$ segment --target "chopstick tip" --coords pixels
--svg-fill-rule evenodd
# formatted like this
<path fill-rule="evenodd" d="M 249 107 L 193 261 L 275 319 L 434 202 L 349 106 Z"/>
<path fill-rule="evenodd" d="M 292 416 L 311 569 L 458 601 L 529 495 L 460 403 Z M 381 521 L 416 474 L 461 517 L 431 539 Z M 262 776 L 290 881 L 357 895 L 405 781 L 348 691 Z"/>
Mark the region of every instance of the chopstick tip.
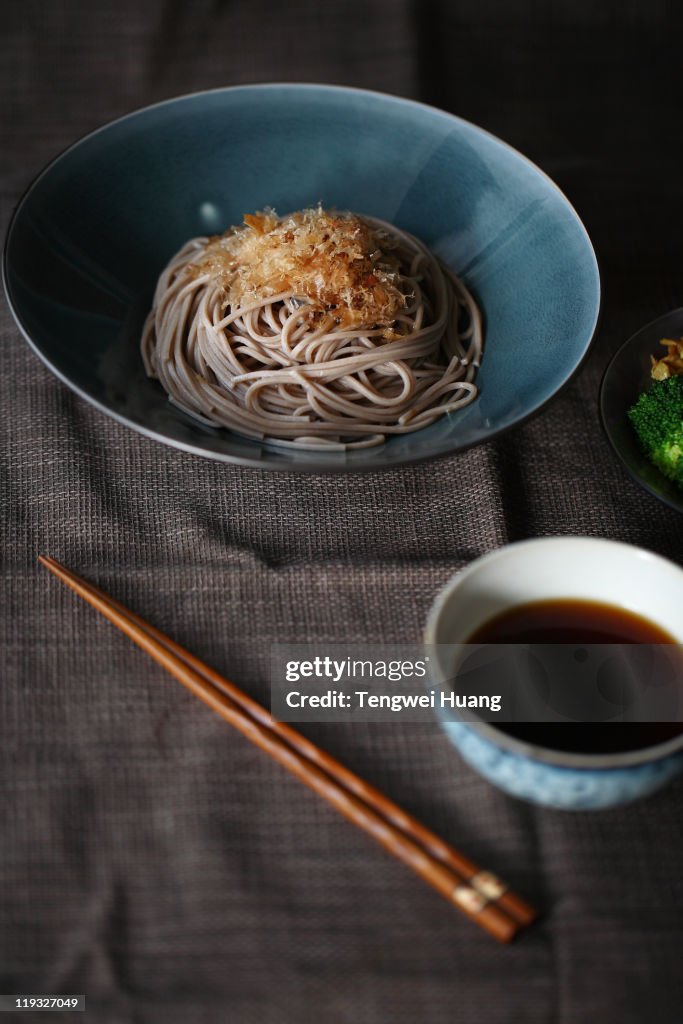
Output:
<path fill-rule="evenodd" d="M 66 572 L 66 568 L 55 559 L 48 555 L 42 554 L 38 554 L 37 561 L 43 566 L 56 575 L 60 575 Z"/>

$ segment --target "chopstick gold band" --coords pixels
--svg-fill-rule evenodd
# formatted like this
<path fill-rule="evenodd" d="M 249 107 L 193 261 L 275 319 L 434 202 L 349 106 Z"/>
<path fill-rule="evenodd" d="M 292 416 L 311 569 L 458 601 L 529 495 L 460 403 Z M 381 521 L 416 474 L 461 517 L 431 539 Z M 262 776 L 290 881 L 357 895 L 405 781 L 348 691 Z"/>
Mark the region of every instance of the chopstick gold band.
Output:
<path fill-rule="evenodd" d="M 509 942 L 520 929 L 529 925 L 536 917 L 535 911 L 489 872 L 483 871 L 374 788 L 289 726 L 274 719 L 267 710 L 171 639 L 101 590 L 78 576 L 52 558 L 39 556 L 40 562 L 128 636 L 179 681 L 256 745 L 266 752 L 404 863 L 410 867 L 454 905 L 501 942 Z"/>

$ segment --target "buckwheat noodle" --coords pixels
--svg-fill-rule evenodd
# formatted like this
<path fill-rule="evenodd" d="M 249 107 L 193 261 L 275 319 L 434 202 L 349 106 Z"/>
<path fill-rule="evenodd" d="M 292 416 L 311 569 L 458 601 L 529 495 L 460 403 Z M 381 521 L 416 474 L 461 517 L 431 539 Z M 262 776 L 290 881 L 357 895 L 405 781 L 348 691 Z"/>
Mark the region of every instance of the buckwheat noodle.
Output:
<path fill-rule="evenodd" d="M 358 217 L 389 244 L 400 267 L 400 288 L 406 300 L 393 321 L 390 341 L 385 327 L 371 323 L 353 326 L 335 323 L 333 316 L 311 317 L 309 302 L 291 290 L 230 306 L 220 277 L 202 267 L 201 258 L 210 240 L 202 236 L 186 242 L 161 273 L 140 346 L 147 374 L 158 379 L 174 405 L 210 427 L 226 427 L 242 436 L 295 447 L 363 448 L 382 443 L 387 436 L 415 431 L 470 403 L 478 394 L 474 380 L 482 352 L 482 321 L 477 305 L 465 286 L 415 237 L 377 218 Z"/>

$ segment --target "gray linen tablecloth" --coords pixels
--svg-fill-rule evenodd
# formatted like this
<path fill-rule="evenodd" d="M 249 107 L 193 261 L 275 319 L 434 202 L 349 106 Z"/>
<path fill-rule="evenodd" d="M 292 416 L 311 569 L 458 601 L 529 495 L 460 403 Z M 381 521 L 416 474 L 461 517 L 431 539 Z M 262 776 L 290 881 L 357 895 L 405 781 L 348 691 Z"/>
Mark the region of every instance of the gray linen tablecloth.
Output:
<path fill-rule="evenodd" d="M 598 381 L 611 353 L 640 324 L 681 302 L 681 129 L 680 21 L 661 3 L 519 2 L 325 2 L 82 3 L 30 1 L 6 6 L 2 21 L 2 212 L 5 224 L 23 188 L 49 158 L 79 135 L 144 103 L 195 89 L 262 80 L 320 80 L 376 88 L 433 102 L 489 128 L 534 158 L 569 193 L 595 239 L 605 287 L 603 318 L 592 357 L 579 376 L 542 416 L 493 444 L 421 467 L 361 477 L 300 477 L 261 474 L 186 456 L 133 434 L 74 397 L 31 355 L 6 309 L 2 310 L 2 616 L 0 902 L 0 992 L 86 992 L 89 1019 L 99 1022 L 282 1024 L 450 1024 L 679 1022 L 683 1018 L 682 783 L 630 808 L 595 815 L 538 810 L 499 794 L 464 765 L 435 725 L 309 726 L 305 731 L 475 859 L 500 872 L 544 910 L 540 924 L 510 949 L 500 947 L 212 715 L 35 564 L 38 552 L 50 552 L 116 595 L 267 702 L 269 645 L 274 640 L 416 641 L 433 595 L 454 571 L 485 551 L 522 537 L 588 533 L 638 543 L 683 563 L 682 519 L 639 490 L 613 462 L 599 428 L 596 407 Z"/>

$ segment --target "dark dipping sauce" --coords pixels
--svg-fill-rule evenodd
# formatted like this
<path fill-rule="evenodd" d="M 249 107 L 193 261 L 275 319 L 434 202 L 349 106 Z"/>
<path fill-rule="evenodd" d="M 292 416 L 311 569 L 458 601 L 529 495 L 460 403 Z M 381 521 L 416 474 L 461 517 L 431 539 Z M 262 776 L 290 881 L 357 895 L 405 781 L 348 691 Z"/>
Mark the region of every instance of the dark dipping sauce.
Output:
<path fill-rule="evenodd" d="M 603 603 L 573 599 L 554 599 L 524 604 L 509 609 L 485 623 L 467 639 L 470 644 L 588 645 L 611 644 L 630 644 L 669 645 L 678 643 L 669 633 L 651 621 L 624 609 Z M 495 729 L 523 742 L 558 751 L 583 754 L 613 754 L 643 749 L 669 741 L 683 733 L 683 722 L 559 722 L 495 723 Z M 683 686 L 683 659 L 679 645 L 677 656 L 680 660 L 676 676 Z"/>

